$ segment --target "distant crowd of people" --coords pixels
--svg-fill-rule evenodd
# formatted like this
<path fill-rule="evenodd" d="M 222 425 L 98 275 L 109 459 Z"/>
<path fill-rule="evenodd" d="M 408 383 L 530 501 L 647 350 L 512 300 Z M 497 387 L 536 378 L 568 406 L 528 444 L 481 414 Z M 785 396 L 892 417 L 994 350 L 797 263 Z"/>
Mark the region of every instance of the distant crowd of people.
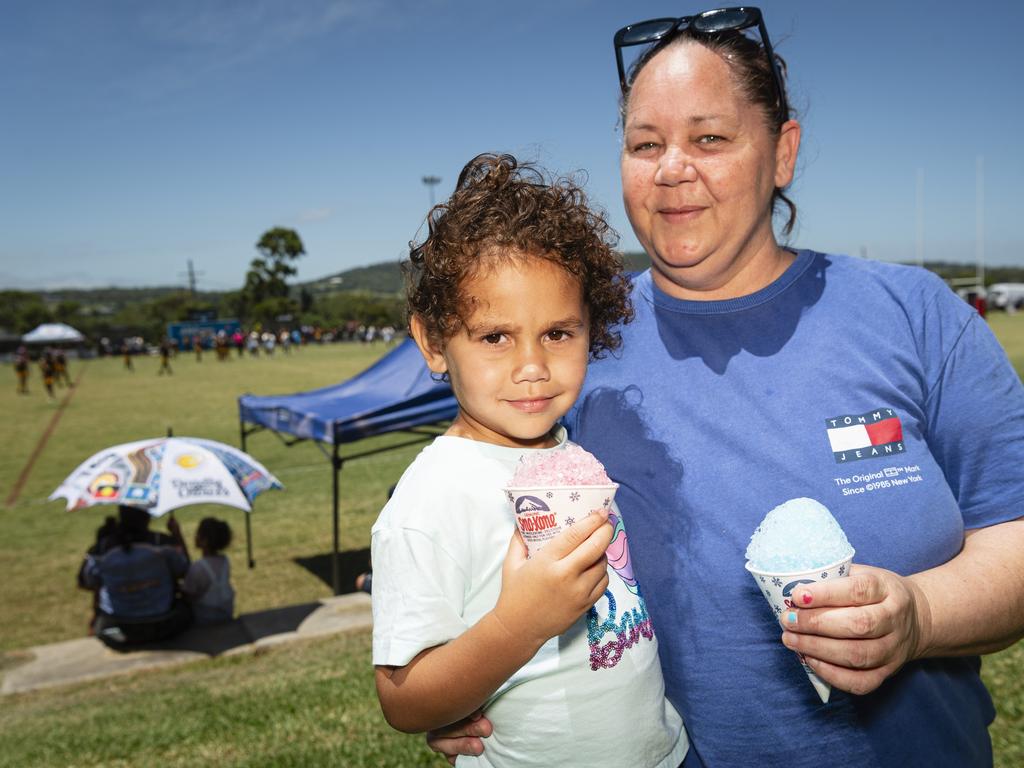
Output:
<path fill-rule="evenodd" d="M 154 345 L 140 336 L 125 337 L 119 341 L 104 337 L 99 340 L 96 350 L 99 356 L 120 356 L 125 370 L 135 372 L 135 357 L 152 355 L 159 357 L 158 375 L 173 375 L 172 359 L 179 353 L 193 352 L 197 362 L 202 362 L 205 353 L 212 352 L 218 361 L 229 361 L 233 355 L 239 357 L 271 357 L 277 352 L 288 354 L 307 345 L 337 342 L 380 343 L 390 346 L 397 341 L 398 332 L 394 326 L 369 324 L 351 321 L 333 328 L 308 325 L 293 328 L 283 327 L 274 330 L 257 327 L 232 331 L 206 332 L 179 339 L 164 338 Z M 51 400 L 56 400 L 56 388 L 74 386 L 69 373 L 67 351 L 59 346 L 47 347 L 39 352 L 20 345 L 14 354 L 13 361 L 18 395 L 31 394 L 32 368 L 36 367 L 44 391 Z"/>
<path fill-rule="evenodd" d="M 197 527 L 194 542 L 202 556 L 192 561 L 179 524 L 173 516 L 168 519 L 166 534 L 150 530 L 151 517 L 147 510 L 121 505 L 117 517 L 109 516 L 97 531 L 95 541 L 86 554 L 78 572 L 78 587 L 93 592 L 93 613 L 89 631 L 111 648 L 121 650 L 140 644 L 168 639 L 192 625 L 207 625 L 231 620 L 234 615 L 235 592 L 231 584 L 229 559 L 223 552 L 231 544 L 232 530 L 225 521 L 211 517 L 204 518 Z"/>
<path fill-rule="evenodd" d="M 121 356 L 125 370 L 135 371 L 135 356 L 155 354 L 161 359 L 157 375 L 172 374 L 171 360 L 179 353 L 193 352 L 197 362 L 202 362 L 204 353 L 211 351 L 219 362 L 231 360 L 233 350 L 237 358 L 248 357 L 273 356 L 277 351 L 288 354 L 307 345 L 344 341 L 370 344 L 381 342 L 387 347 L 395 343 L 398 332 L 393 325 L 378 326 L 351 321 L 335 328 L 305 325 L 294 328 L 284 327 L 274 330 L 257 327 L 248 330 L 238 329 L 233 331 L 205 332 L 178 339 L 164 338 L 154 347 L 139 336 L 124 338 L 119 345 L 105 337 L 100 340 L 97 350 L 100 356 Z"/>

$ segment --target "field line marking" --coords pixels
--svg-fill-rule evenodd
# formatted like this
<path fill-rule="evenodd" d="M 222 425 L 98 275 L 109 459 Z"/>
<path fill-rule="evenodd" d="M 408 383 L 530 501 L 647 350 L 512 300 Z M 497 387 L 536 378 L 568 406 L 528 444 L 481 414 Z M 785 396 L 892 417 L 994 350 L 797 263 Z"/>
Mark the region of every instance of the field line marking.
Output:
<path fill-rule="evenodd" d="M 49 423 L 41 436 L 27 462 L 21 472 L 5 502 L 5 506 L 9 508 L 13 506 L 20 495 L 22 489 L 28 478 L 35 463 L 55 429 L 64 410 L 77 390 L 87 366 L 82 365 L 74 383 L 58 406 Z"/>

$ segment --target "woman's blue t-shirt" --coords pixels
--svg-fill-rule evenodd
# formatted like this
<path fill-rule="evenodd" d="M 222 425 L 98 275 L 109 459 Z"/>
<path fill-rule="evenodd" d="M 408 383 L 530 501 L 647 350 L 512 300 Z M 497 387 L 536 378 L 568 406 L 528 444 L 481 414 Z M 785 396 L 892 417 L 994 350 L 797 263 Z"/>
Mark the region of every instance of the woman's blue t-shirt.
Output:
<path fill-rule="evenodd" d="M 834 690 L 829 704 L 822 705 L 797 659 L 780 641 L 781 628 L 744 565 L 744 550 L 756 526 L 771 508 L 793 497 L 813 497 L 831 509 L 856 550 L 855 562 L 910 574 L 942 564 L 959 553 L 965 530 L 1004 522 L 1024 515 L 1024 388 L 983 319 L 930 271 L 801 250 L 791 266 L 772 286 L 736 300 L 698 302 L 673 299 L 655 287 L 648 272 L 634 280 L 635 320 L 622 329 L 623 349 L 591 365 L 583 393 L 566 420 L 573 439 L 595 453 L 621 487 L 616 498 L 631 533 L 631 550 L 659 638 L 667 692 L 684 716 L 695 754 L 709 766 L 786 766 L 989 765 L 992 757 L 987 728 L 995 712 L 978 675 L 979 658 L 933 659 L 909 664 L 874 693 L 859 698 Z"/>

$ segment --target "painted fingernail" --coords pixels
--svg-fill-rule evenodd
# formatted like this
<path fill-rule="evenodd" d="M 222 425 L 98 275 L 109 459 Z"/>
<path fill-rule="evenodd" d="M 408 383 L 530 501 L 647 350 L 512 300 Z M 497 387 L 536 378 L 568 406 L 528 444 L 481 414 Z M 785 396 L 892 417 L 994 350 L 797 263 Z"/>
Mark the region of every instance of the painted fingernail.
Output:
<path fill-rule="evenodd" d="M 802 595 L 801 599 L 804 605 L 809 605 L 812 600 L 812 596 L 808 593 L 804 592 Z"/>
<path fill-rule="evenodd" d="M 794 611 L 787 612 L 786 618 L 787 622 L 791 624 L 796 624 L 797 620 L 797 615 Z"/>

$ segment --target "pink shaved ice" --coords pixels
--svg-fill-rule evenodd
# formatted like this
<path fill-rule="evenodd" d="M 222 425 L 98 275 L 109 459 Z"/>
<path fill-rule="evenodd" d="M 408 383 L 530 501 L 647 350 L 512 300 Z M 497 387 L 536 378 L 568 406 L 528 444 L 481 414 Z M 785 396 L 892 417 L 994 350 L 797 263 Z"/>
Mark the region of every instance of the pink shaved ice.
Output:
<path fill-rule="evenodd" d="M 563 449 L 551 451 L 539 451 L 524 455 L 509 485 L 512 488 L 527 488 L 573 486 L 608 485 L 613 484 L 600 461 L 589 452 L 577 445 L 568 445 Z"/>

